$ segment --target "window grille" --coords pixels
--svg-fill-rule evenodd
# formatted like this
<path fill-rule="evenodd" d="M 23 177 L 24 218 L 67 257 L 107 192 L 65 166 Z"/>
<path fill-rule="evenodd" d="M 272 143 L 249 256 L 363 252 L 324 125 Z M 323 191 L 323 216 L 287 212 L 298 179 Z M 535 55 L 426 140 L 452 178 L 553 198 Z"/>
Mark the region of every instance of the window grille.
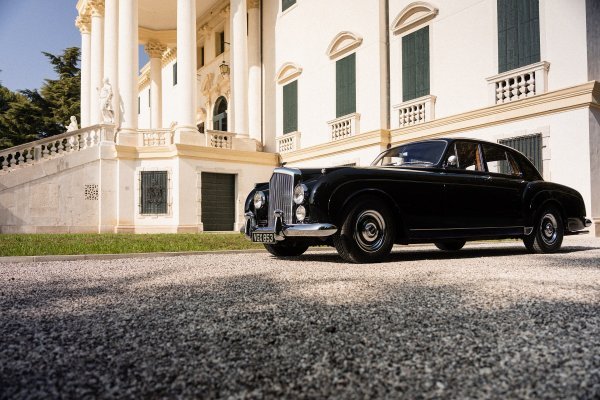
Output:
<path fill-rule="evenodd" d="M 141 214 L 167 214 L 168 178 L 167 171 L 141 171 L 140 177 L 141 185 L 141 197 L 140 201 L 141 209 Z"/>

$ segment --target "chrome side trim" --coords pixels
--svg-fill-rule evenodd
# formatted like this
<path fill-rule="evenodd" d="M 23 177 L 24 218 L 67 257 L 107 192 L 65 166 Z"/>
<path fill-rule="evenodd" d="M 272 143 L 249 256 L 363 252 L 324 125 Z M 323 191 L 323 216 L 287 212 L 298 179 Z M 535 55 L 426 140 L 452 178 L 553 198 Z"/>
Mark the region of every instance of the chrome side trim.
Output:
<path fill-rule="evenodd" d="M 411 229 L 411 231 L 444 231 L 461 230 L 465 230 L 486 229 L 498 229 L 517 228 L 521 228 L 528 229 L 521 226 L 503 226 L 499 227 L 483 227 L 461 228 L 438 228 L 416 229 Z"/>

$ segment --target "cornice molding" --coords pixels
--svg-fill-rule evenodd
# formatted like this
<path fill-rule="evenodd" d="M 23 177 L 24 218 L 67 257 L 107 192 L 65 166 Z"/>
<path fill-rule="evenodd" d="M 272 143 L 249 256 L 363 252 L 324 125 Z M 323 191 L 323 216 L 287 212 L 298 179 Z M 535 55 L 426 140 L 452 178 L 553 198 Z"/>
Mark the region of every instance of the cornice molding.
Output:
<path fill-rule="evenodd" d="M 390 29 L 396 35 L 404 33 L 426 23 L 438 15 L 439 10 L 429 3 L 421 1 L 417 1 L 409 4 L 400 12 L 393 22 Z"/>
<path fill-rule="evenodd" d="M 338 33 L 331 42 L 326 52 L 330 59 L 335 59 L 340 57 L 346 54 L 360 46 L 363 40 L 361 36 L 349 31 L 343 31 Z"/>
<path fill-rule="evenodd" d="M 177 55 L 177 50 L 174 46 L 174 48 L 169 48 L 163 53 L 162 60 L 162 64 L 165 65 L 171 62 L 176 59 Z"/>

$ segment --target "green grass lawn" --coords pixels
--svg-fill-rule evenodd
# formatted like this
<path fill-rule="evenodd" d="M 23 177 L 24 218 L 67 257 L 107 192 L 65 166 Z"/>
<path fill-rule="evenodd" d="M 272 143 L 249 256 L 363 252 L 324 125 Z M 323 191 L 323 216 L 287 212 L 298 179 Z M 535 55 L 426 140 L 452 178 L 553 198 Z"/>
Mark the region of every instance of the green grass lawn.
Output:
<path fill-rule="evenodd" d="M 92 254 L 141 253 L 152 252 L 208 251 L 229 250 L 262 249 L 262 245 L 250 242 L 240 234 L 85 234 L 0 234 L 0 256 L 24 256 Z"/>

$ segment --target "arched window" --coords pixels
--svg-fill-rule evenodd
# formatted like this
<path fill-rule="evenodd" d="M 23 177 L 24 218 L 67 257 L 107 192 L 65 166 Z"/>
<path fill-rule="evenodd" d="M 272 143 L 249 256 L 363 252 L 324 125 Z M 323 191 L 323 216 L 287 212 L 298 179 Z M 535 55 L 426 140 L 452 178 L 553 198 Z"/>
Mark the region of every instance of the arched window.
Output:
<path fill-rule="evenodd" d="M 227 131 L 227 101 L 225 97 L 221 96 L 216 101 L 213 112 L 213 129 L 219 131 Z"/>

